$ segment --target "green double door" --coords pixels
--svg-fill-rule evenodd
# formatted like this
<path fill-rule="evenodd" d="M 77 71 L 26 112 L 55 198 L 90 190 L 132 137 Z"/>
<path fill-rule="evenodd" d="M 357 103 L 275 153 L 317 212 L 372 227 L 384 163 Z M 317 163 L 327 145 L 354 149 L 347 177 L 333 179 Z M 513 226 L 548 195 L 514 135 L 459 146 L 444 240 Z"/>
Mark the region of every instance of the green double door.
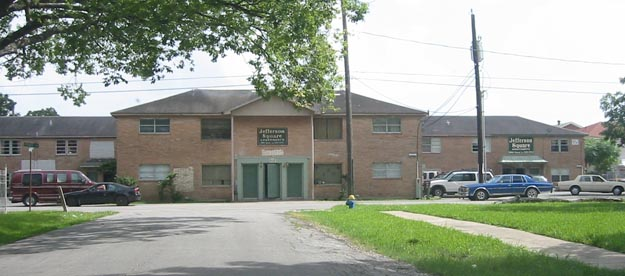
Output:
<path fill-rule="evenodd" d="M 299 163 L 263 163 L 259 164 L 242 164 L 243 199 L 284 199 L 282 189 L 286 189 L 284 196 L 288 198 L 294 198 L 303 197 L 303 164 Z M 283 181 L 283 176 L 286 176 L 285 181 Z"/>

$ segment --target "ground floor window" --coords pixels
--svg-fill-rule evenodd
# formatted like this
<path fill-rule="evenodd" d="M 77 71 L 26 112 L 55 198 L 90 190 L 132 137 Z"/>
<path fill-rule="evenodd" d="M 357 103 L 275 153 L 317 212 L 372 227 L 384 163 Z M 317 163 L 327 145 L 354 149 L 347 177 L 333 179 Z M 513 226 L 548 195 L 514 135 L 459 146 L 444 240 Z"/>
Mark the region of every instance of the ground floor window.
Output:
<path fill-rule="evenodd" d="M 170 166 L 165 164 L 148 164 L 146 165 L 140 165 L 139 170 L 139 180 L 148 180 L 146 181 L 155 180 L 164 180 L 170 172 Z"/>
<path fill-rule="evenodd" d="M 561 169 L 553 168 L 555 169 L 551 169 L 551 174 L 552 182 L 566 181 L 570 180 L 570 173 L 569 169 Z"/>
<path fill-rule="evenodd" d="M 314 164 L 314 178 L 315 184 L 342 184 L 342 164 Z"/>
<path fill-rule="evenodd" d="M 401 163 L 374 163 L 372 168 L 373 172 L 373 178 L 376 179 L 396 179 L 401 178 Z"/>
<path fill-rule="evenodd" d="M 231 165 L 202 165 L 202 185 L 206 186 L 215 185 L 231 185 Z"/>

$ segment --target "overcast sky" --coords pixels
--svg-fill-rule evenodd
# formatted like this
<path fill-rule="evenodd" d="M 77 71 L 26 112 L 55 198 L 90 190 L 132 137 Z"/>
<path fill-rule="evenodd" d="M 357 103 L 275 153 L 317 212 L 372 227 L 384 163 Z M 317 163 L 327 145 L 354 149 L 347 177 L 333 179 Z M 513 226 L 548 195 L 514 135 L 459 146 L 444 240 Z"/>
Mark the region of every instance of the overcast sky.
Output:
<path fill-rule="evenodd" d="M 473 66 L 470 56 L 471 34 L 471 9 L 475 15 L 478 36 L 482 38 L 485 59 L 480 63 L 482 88 L 485 92 L 484 114 L 518 116 L 549 124 L 573 122 L 584 126 L 605 120 L 599 105 L 602 94 L 625 90 L 618 80 L 625 75 L 625 36 L 621 33 L 625 22 L 625 1 L 598 0 L 592 1 L 540 1 L 386 0 L 370 1 L 370 11 L 364 22 L 348 25 L 351 33 L 349 42 L 353 92 L 384 101 L 426 111 L 433 115 L 456 115 L 475 116 L 476 101 Z M 99 77 L 78 76 L 74 77 L 59 76 L 50 72 L 29 80 L 0 81 L 1 92 L 7 94 L 17 102 L 16 111 L 24 115 L 27 111 L 53 107 L 63 116 L 106 116 L 115 111 L 187 91 L 194 88 L 239 89 L 250 87 L 245 79 L 251 71 L 244 57 L 232 55 L 213 65 L 203 54 L 196 56 L 196 71 L 180 70 L 155 84 L 137 81 L 106 88 L 102 85 Z M 59 84 L 68 82 L 84 83 L 86 90 L 94 93 L 86 99 L 87 105 L 76 107 L 55 95 L 31 95 L 41 93 L 54 93 Z"/>

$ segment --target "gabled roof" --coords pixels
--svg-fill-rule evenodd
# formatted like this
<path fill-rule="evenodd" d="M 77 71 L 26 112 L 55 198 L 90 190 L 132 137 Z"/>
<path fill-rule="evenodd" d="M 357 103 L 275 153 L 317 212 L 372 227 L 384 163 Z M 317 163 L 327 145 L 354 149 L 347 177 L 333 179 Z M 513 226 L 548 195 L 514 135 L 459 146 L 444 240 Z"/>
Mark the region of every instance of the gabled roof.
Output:
<path fill-rule="evenodd" d="M 549 136 L 576 136 L 580 137 L 587 135 L 577 131 L 565 129 L 534 121 L 517 116 L 484 116 L 484 128 L 486 136 L 508 135 Z M 427 118 L 423 124 L 423 136 L 477 136 L 477 122 L 475 116 L 433 116 Z"/>
<path fill-rule="evenodd" d="M 117 111 L 110 113 L 114 116 L 137 115 L 213 115 L 227 114 L 232 110 L 254 102 L 261 98 L 257 94 L 250 90 L 217 90 L 196 89 L 155 101 Z M 388 103 L 352 93 L 351 101 L 352 103 L 352 113 L 366 115 L 366 114 L 419 115 L 427 115 L 424 111 L 408 108 Z M 344 114 L 345 99 L 343 91 L 338 91 L 334 104 L 337 110 L 322 110 L 321 106 L 317 105 L 312 108 L 316 113 L 331 114 Z"/>
<path fill-rule="evenodd" d="M 366 97 L 355 93 L 351 93 L 352 113 L 359 115 L 419 115 L 424 116 L 428 114 L 424 111 L 405 107 Z M 325 114 L 345 114 L 345 101 L 346 103 L 345 91 L 337 91 L 335 94 L 334 106 L 337 110 L 322 110 L 320 105 L 315 105 L 315 110 L 322 112 Z"/>
<path fill-rule="evenodd" d="M 96 137 L 107 138 L 116 138 L 116 125 L 114 117 L 60 117 L 52 116 L 50 117 L 0 117 L 0 137 L 5 138 L 31 138 L 36 137 L 51 138 L 55 137 L 74 138 Z"/>
<path fill-rule="evenodd" d="M 577 131 L 579 131 L 585 133 L 586 133 L 591 137 L 598 138 L 603 137 L 602 132 L 606 129 L 603 125 L 603 122 L 599 122 L 582 128 Z"/>

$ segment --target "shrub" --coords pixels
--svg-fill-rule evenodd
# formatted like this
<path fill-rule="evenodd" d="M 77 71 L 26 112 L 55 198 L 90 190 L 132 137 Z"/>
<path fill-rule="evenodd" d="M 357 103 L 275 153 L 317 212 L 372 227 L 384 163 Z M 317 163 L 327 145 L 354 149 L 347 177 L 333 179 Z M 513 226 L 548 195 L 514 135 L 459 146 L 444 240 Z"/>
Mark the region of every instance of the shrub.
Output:
<path fill-rule="evenodd" d="M 167 197 L 168 199 L 169 197 L 169 202 L 178 202 L 182 200 L 183 196 L 180 192 L 176 191 L 174 181 L 173 181 L 176 176 L 176 174 L 174 173 L 170 173 L 166 178 L 166 179 L 159 181 L 159 197 L 160 201 L 165 201 Z"/>
<path fill-rule="evenodd" d="M 117 176 L 116 176 L 114 180 L 114 182 L 128 186 L 136 186 L 137 182 L 137 180 L 131 177 Z"/>

